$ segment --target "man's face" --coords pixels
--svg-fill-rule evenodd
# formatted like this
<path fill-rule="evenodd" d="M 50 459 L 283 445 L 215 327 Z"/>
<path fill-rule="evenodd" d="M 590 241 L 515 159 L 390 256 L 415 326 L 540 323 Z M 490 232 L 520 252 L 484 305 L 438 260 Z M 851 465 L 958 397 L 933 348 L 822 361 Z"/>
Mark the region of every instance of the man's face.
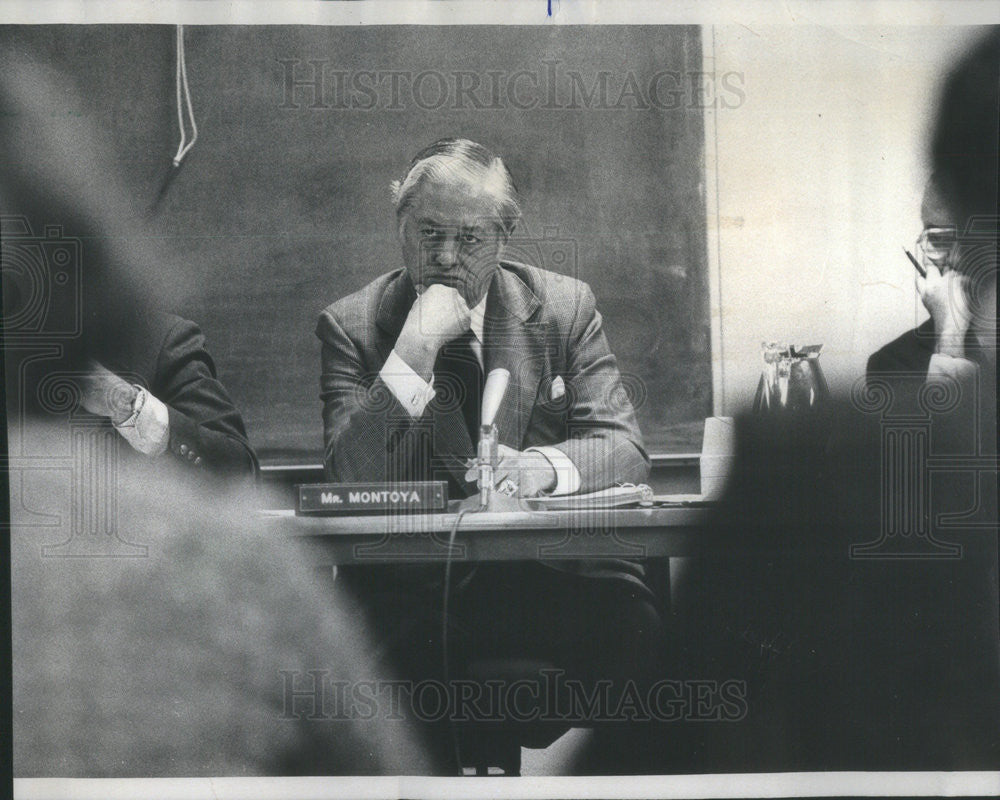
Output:
<path fill-rule="evenodd" d="M 996 270 L 987 268 L 989 263 L 981 260 L 981 254 L 995 252 L 995 246 L 987 240 L 966 240 L 964 244 L 958 236 L 957 215 L 951 208 L 948 197 L 931 182 L 925 190 L 921 208 L 921 218 L 924 228 L 921 238 L 921 255 L 943 271 L 957 268 L 967 272 L 971 285 L 970 307 L 972 312 L 971 327 L 982 348 L 985 358 L 995 364 L 997 335 L 996 297 Z"/>
<path fill-rule="evenodd" d="M 419 293 L 432 284 L 438 283 L 458 288 L 470 307 L 476 305 L 485 295 L 499 262 L 504 240 L 496 212 L 496 198 L 489 190 L 468 181 L 427 181 L 418 192 L 405 215 L 399 232 L 404 262 Z"/>
<path fill-rule="evenodd" d="M 923 231 L 918 242 L 918 256 L 944 271 L 955 267 L 956 256 L 957 232 L 953 214 L 944 196 L 938 188 L 931 181 L 925 190 L 921 207 L 921 219 L 923 226 Z"/>

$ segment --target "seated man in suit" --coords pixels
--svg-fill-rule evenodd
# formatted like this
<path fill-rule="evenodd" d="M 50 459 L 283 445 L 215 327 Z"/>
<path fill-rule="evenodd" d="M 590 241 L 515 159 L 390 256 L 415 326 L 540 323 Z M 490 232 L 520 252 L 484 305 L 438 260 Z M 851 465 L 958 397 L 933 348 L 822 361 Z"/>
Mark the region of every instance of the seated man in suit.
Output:
<path fill-rule="evenodd" d="M 609 349 L 590 288 L 577 280 L 502 259 L 503 247 L 520 215 L 507 167 L 480 146 L 463 140 L 444 140 L 419 153 L 403 181 L 394 187 L 405 269 L 389 272 L 354 294 L 330 305 L 321 315 L 316 333 L 323 343 L 322 387 L 326 473 L 335 480 L 447 479 L 453 494 L 466 495 L 477 488 L 466 480 L 466 459 L 475 454 L 480 374 L 505 366 L 513 376 L 498 422 L 502 461 L 497 480 L 516 473 L 518 495 L 584 492 L 646 477 L 649 464 L 631 406 L 622 391 L 615 359 Z M 429 442 L 419 434 L 430 431 Z"/>
<path fill-rule="evenodd" d="M 168 457 L 199 474 L 234 477 L 255 475 L 257 459 L 247 437 L 243 420 L 216 374 L 214 363 L 205 346 L 204 337 L 195 323 L 167 313 L 153 312 L 124 322 L 124 328 L 115 328 L 115 343 L 107 343 L 108 336 L 94 337 L 101 341 L 95 349 L 101 360 L 91 360 L 82 381 L 82 406 L 89 412 L 106 418 L 135 452 L 147 458 Z"/>
<path fill-rule="evenodd" d="M 323 343 L 321 384 L 327 477 L 337 481 L 447 480 L 451 496 L 466 497 L 477 490 L 467 462 L 476 453 L 482 376 L 498 366 L 510 370 L 511 382 L 497 419 L 500 462 L 496 477 L 499 490 L 522 497 L 594 491 L 621 482 L 639 482 L 648 474 L 649 462 L 590 288 L 578 280 L 503 259 L 503 249 L 520 216 L 513 181 L 502 160 L 472 141 L 448 138 L 417 154 L 404 178 L 393 186 L 404 267 L 383 275 L 358 292 L 328 306 L 318 319 L 317 334 Z M 657 637 L 659 618 L 640 563 L 623 560 L 594 562 L 566 561 L 481 565 L 456 577 L 451 623 L 456 633 L 450 652 L 488 656 L 536 656 L 584 679 L 616 678 L 636 670 Z M 440 568 L 367 567 L 363 578 L 349 574 L 385 634 L 398 636 L 406 671 L 438 672 L 441 661 Z"/>

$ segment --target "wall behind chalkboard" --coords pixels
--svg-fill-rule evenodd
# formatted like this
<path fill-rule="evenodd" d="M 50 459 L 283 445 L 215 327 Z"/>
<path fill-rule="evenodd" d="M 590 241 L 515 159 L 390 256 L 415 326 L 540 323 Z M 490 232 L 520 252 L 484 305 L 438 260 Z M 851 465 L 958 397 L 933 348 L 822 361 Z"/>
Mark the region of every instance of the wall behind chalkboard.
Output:
<path fill-rule="evenodd" d="M 322 439 L 318 390 L 319 344 L 312 331 L 321 308 L 401 263 L 387 184 L 402 174 L 415 150 L 443 136 L 460 135 L 480 141 L 504 156 L 523 195 L 524 218 L 510 254 L 591 283 L 622 371 L 641 379 L 639 419 L 651 452 L 698 450 L 702 419 L 711 412 L 711 366 L 705 217 L 703 106 L 715 89 L 702 73 L 700 33 L 697 27 L 186 27 L 187 68 L 200 138 L 180 169 L 167 180 L 179 138 L 174 97 L 175 28 L 163 26 L 49 26 L 5 31 L 8 44 L 71 75 L 80 95 L 69 103 L 105 130 L 138 215 L 147 215 L 150 234 L 169 248 L 184 286 L 179 313 L 201 324 L 223 380 L 244 414 L 254 444 L 265 462 L 318 460 Z"/>

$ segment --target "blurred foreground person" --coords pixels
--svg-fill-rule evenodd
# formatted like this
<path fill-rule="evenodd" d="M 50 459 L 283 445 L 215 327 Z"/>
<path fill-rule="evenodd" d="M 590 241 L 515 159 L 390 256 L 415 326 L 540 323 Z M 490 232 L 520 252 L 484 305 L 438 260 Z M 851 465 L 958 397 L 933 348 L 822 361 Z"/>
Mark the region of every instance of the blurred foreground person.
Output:
<path fill-rule="evenodd" d="M 289 538 L 273 536 L 259 521 L 247 496 L 192 489 L 180 466 L 168 461 L 157 468 L 156 480 L 167 491 L 147 492 L 148 470 L 138 479 L 126 472 L 117 476 L 118 541 L 107 531 L 71 531 L 70 494 L 61 470 L 26 472 L 21 497 L 32 511 L 12 505 L 13 763 L 15 777 L 86 777 L 371 774 L 421 774 L 429 771 L 402 709 L 391 716 L 382 696 L 366 703 L 349 702 L 356 686 L 391 676 L 374 674 L 369 661 L 370 647 L 353 611 L 342 605 Z M 104 556 L 78 557 L 66 536 L 103 537 Z M 35 444 L 58 449 L 64 430 L 35 426 L 26 433 Z M 55 528 L 36 525 L 38 513 L 57 514 L 63 523 Z M 338 696 L 336 682 L 349 687 Z"/>
<path fill-rule="evenodd" d="M 0 193 L 3 228 L 4 343 L 11 508 L 13 772 L 18 778 L 429 773 L 403 710 L 385 705 L 368 684 L 387 675 L 373 672 L 361 616 L 347 608 L 292 541 L 266 530 L 256 515 L 257 499 L 243 484 L 205 480 L 210 475 L 251 475 L 256 463 L 237 412 L 222 389 L 195 325 L 157 310 L 179 306 L 186 277 L 135 219 L 134 200 L 115 180 L 114 159 L 85 118 L 51 112 L 74 100 L 61 79 L 40 67 L 16 45 L 0 47 Z M 360 700 L 345 707 L 336 687 L 362 692 Z"/>
<path fill-rule="evenodd" d="M 105 420 L 127 444 L 122 450 L 131 464 L 160 458 L 180 461 L 193 476 L 253 477 L 258 464 L 240 415 L 219 378 L 198 326 L 163 309 L 184 304 L 179 290 L 188 282 L 173 258 L 156 243 L 135 213 L 135 200 L 117 181 L 113 152 L 87 122 L 68 113 L 55 119 L 49 110 L 56 104 L 70 105 L 72 96 L 61 77 L 39 68 L 12 46 L 0 55 L 0 111 L 0 143 L 6 155 L 0 169 L 4 322 L 8 409 L 12 416 L 53 420 L 64 414 L 60 392 L 68 390 L 81 395 L 81 409 Z M 12 451 L 19 449 L 15 430 Z"/>

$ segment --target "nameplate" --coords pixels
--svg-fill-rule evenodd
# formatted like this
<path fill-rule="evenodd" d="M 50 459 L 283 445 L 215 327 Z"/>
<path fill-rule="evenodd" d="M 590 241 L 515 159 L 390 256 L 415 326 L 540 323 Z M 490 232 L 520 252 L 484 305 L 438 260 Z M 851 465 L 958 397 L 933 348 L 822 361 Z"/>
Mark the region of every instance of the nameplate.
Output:
<path fill-rule="evenodd" d="M 383 483 L 328 483 L 299 485 L 296 514 L 303 515 L 356 514 L 366 512 L 409 512 L 416 513 L 446 510 L 448 497 L 446 482 L 420 482 L 389 484 Z"/>

